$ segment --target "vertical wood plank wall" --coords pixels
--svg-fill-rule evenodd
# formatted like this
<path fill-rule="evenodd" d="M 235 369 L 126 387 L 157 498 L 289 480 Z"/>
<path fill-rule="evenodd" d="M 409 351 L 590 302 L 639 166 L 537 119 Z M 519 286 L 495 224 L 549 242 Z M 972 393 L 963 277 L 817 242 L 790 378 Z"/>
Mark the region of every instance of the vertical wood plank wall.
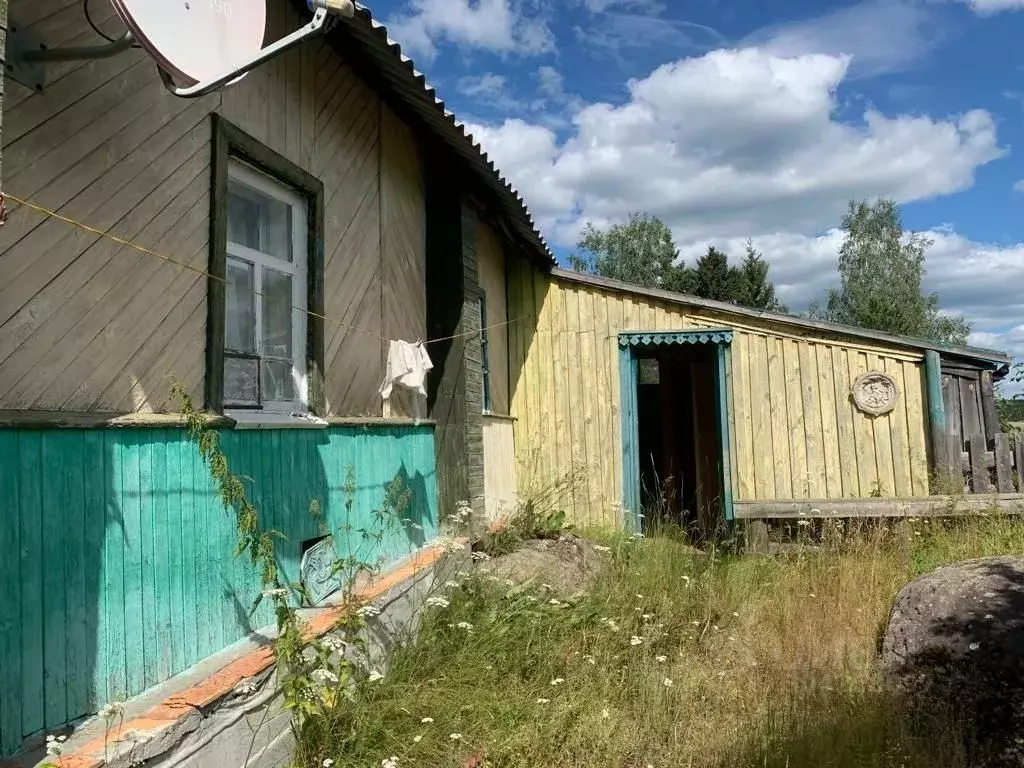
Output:
<path fill-rule="evenodd" d="M 4 189 L 13 194 L 202 270 L 207 266 L 210 174 L 210 113 L 216 110 L 260 141 L 323 180 L 326 199 L 326 392 L 330 415 L 381 415 L 378 387 L 383 376 L 386 342 L 390 336 L 425 337 L 424 266 L 424 198 L 419 151 L 411 133 L 323 40 L 303 45 L 250 73 L 241 83 L 197 100 L 175 98 L 161 85 L 153 62 L 138 49 L 108 59 L 48 65 L 46 90 L 39 95 L 7 79 L 3 107 Z M 177 380 L 200 398 L 205 367 L 206 277 L 9 202 L 10 218 L 0 232 L 0 408 L 125 412 L 169 410 L 169 388 Z M 52 47 L 101 42 L 87 24 L 78 0 L 13 0 L 9 15 Z M 269 38 L 295 30 L 300 20 L 286 2 L 269 5 Z M 92 10 L 100 28 L 115 31 L 120 27 L 110 3 L 95 3 Z M 399 397 L 393 414 L 410 416 L 411 403 Z"/>
<path fill-rule="evenodd" d="M 494 520 L 513 510 L 517 497 L 516 472 L 516 463 L 513 421 L 507 418 L 491 416 L 484 416 L 482 426 L 485 462 L 484 467 L 484 509 L 488 520 Z"/>
<path fill-rule="evenodd" d="M 512 406 L 521 497 L 574 475 L 576 482 L 562 500 L 567 513 L 578 524 L 621 525 L 622 481 L 617 334 L 621 331 L 733 328 L 735 337 L 727 359 L 730 446 L 734 500 L 744 501 L 928 495 L 928 479 L 922 355 L 868 344 L 803 337 L 794 329 L 756 327 L 753 319 L 712 314 L 634 294 L 612 292 L 543 275 L 526 266 L 510 265 L 509 292 L 510 316 L 520 318 L 510 326 Z M 901 394 L 894 412 L 877 418 L 867 417 L 854 407 L 849 397 L 852 380 L 867 370 L 883 370 L 894 377 Z"/>
<path fill-rule="evenodd" d="M 482 320 L 488 328 L 488 356 L 490 387 L 490 409 L 493 414 L 509 415 L 508 332 L 504 324 L 507 322 L 505 258 L 501 244 L 496 234 L 488 225 L 480 223 L 477 235 L 477 253 L 480 289 L 486 293 L 487 317 Z"/>
<path fill-rule="evenodd" d="M 142 692 L 274 620 L 267 602 L 252 617 L 248 615 L 261 584 L 247 557 L 234 558 L 237 535 L 232 514 L 224 509 L 208 472 L 186 430 L 178 429 L 0 430 L 0 535 L 9 555 L 0 558 L 0 580 L 6 587 L 0 606 L 0 755 L 12 753 L 26 736 L 94 712 L 106 702 Z M 246 488 L 266 527 L 284 533 L 276 546 L 285 581 L 297 582 L 302 541 L 320 536 L 320 527 L 309 511 L 316 499 L 328 529 L 337 533 L 344 524 L 375 530 L 387 485 L 398 477 L 412 493 L 410 505 L 400 514 L 420 527 L 387 525 L 378 549 L 359 551 L 360 561 L 400 558 L 437 535 L 434 439 L 430 426 L 335 427 L 328 430 L 223 431 L 220 442 L 233 472 L 252 479 Z M 350 466 L 355 487 L 352 516 L 347 518 L 345 490 Z M 338 555 L 345 558 L 345 537 L 337 537 Z"/>

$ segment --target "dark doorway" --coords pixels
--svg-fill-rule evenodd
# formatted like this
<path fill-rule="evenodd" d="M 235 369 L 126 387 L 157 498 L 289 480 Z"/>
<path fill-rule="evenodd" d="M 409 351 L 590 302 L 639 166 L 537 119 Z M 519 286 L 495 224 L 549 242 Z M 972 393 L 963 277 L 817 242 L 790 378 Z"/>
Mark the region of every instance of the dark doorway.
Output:
<path fill-rule="evenodd" d="M 637 415 L 640 492 L 646 528 L 673 523 L 683 528 L 697 541 L 713 535 L 722 514 L 722 455 L 718 408 L 718 387 L 716 379 L 716 347 L 710 344 L 682 344 L 656 347 L 639 353 L 637 363 Z"/>

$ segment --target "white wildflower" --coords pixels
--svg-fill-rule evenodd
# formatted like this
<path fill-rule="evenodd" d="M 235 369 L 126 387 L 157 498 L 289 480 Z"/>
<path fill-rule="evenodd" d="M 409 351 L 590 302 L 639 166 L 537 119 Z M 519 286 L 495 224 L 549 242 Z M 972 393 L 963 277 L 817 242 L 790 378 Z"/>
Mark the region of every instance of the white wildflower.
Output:
<path fill-rule="evenodd" d="M 609 710 L 606 708 L 604 709 L 603 709 L 601 713 L 601 718 L 606 719 L 610 718 L 610 714 Z"/>
<path fill-rule="evenodd" d="M 421 719 L 421 723 L 424 724 L 431 724 L 435 722 L 433 717 L 425 717 Z"/>
<path fill-rule="evenodd" d="M 641 637 L 633 635 L 630 641 L 631 646 L 638 646 L 643 643 L 643 639 Z"/>
<path fill-rule="evenodd" d="M 60 756 L 63 751 L 63 743 L 66 739 L 66 736 L 57 737 L 51 734 L 46 736 L 46 754 L 50 756 Z"/>
<path fill-rule="evenodd" d="M 739 613 L 738 612 L 734 612 L 733 611 L 732 616 L 737 618 L 739 617 Z"/>
<path fill-rule="evenodd" d="M 977 651 L 980 647 L 980 643 L 978 642 L 974 642 L 969 645 L 969 649 L 972 651 Z"/>
<path fill-rule="evenodd" d="M 462 621 L 455 626 L 460 629 L 464 630 L 468 632 L 473 632 L 473 626 L 470 622 Z"/>
<path fill-rule="evenodd" d="M 323 768 L 330 768 L 332 767 L 334 763 L 333 759 L 329 758 L 327 758 L 322 761 L 322 764 Z"/>
<path fill-rule="evenodd" d="M 338 676 L 329 670 L 321 668 L 313 671 L 310 675 L 311 679 L 316 683 L 323 686 L 338 683 Z"/>
<path fill-rule="evenodd" d="M 673 685 L 673 681 L 669 678 L 665 678 L 663 681 L 663 685 L 666 687 L 672 687 Z"/>
<path fill-rule="evenodd" d="M 119 701 L 110 702 L 100 709 L 98 713 L 99 717 L 105 720 L 109 720 L 122 715 L 124 711 L 124 703 Z"/>
<path fill-rule="evenodd" d="M 447 598 L 436 596 L 435 597 L 431 597 L 426 600 L 426 605 L 429 607 L 448 608 L 450 606 L 450 602 Z"/>
<path fill-rule="evenodd" d="M 377 670 L 373 670 L 368 674 L 367 680 L 372 683 L 380 681 L 384 678 L 383 674 Z"/>
<path fill-rule="evenodd" d="M 592 665 L 596 665 L 596 658 L 592 655 L 585 655 L 581 658 L 586 662 Z"/>
<path fill-rule="evenodd" d="M 551 605 L 556 607 L 561 605 L 561 602 L 556 599 L 552 598 L 547 602 Z"/>
<path fill-rule="evenodd" d="M 544 698 L 538 698 L 537 700 L 536 698 L 536 703 L 541 705 L 545 705 L 550 703 L 550 699 Z"/>
<path fill-rule="evenodd" d="M 263 597 L 267 599 L 274 599 L 286 596 L 288 591 L 286 588 L 268 588 L 262 592 Z"/>
<path fill-rule="evenodd" d="M 808 597 L 812 598 L 812 599 L 816 598 L 816 595 L 813 593 L 809 593 Z"/>
<path fill-rule="evenodd" d="M 397 768 L 399 759 L 396 755 L 381 761 L 381 768 Z"/>
<path fill-rule="evenodd" d="M 421 735 L 417 735 L 413 737 L 413 742 L 419 744 L 422 740 L 423 736 Z"/>
<path fill-rule="evenodd" d="M 599 545 L 594 545 L 593 548 L 596 551 L 602 553 L 607 553 L 612 551 L 611 547 Z"/>
<path fill-rule="evenodd" d="M 557 686 L 563 684 L 564 682 L 564 678 L 556 678 L 552 679 L 550 684 L 553 686 Z"/>
<path fill-rule="evenodd" d="M 452 733 L 449 735 L 449 739 L 453 741 L 459 741 L 463 739 L 463 737 L 461 733 Z"/>
<path fill-rule="evenodd" d="M 659 655 L 655 657 L 657 662 L 660 663 L 665 663 L 667 660 L 667 656 L 663 655 Z"/>
<path fill-rule="evenodd" d="M 444 585 L 445 588 L 452 589 L 458 589 L 462 586 L 458 581 L 447 581 Z"/>
<path fill-rule="evenodd" d="M 358 609 L 357 614 L 362 617 L 367 618 L 375 617 L 380 615 L 381 609 L 372 604 L 367 604 Z"/>
<path fill-rule="evenodd" d="M 344 651 L 346 644 L 343 640 L 335 636 L 327 636 L 322 641 L 325 648 L 332 653 L 340 653 Z"/>
<path fill-rule="evenodd" d="M 255 693 L 258 687 L 253 683 L 249 683 L 241 686 L 237 689 L 237 693 L 241 695 L 250 695 Z M 107 720 L 112 718 L 112 715 L 105 715 L 102 709 L 99 714 L 103 719 Z"/>
<path fill-rule="evenodd" d="M 654 618 L 653 614 L 644 614 L 640 617 L 645 621 L 649 621 Z"/>
<path fill-rule="evenodd" d="M 543 589 L 548 591 L 552 591 L 553 589 L 552 585 L 547 584 L 543 583 L 539 586 Z"/>
<path fill-rule="evenodd" d="M 471 555 L 472 560 L 477 562 L 482 561 L 487 561 L 491 560 L 490 555 L 484 552 L 473 552 Z"/>

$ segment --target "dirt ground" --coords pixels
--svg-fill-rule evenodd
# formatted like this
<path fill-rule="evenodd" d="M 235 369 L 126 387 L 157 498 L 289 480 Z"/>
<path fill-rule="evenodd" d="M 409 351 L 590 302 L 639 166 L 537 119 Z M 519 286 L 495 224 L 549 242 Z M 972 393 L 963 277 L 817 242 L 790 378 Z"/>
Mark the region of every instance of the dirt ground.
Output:
<path fill-rule="evenodd" d="M 549 585 L 554 591 L 567 596 L 583 591 L 595 580 L 609 556 L 594 549 L 595 543 L 569 533 L 562 533 L 557 539 L 531 540 L 514 552 L 494 558 L 485 565 L 491 575 L 503 580 L 509 580 L 519 584 L 530 582 Z"/>

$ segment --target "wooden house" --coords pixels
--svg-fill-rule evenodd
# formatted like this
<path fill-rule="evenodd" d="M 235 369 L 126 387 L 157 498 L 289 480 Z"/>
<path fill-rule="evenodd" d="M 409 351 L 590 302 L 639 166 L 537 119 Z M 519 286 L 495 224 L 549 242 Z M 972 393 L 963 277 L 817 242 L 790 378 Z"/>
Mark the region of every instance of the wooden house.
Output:
<path fill-rule="evenodd" d="M 706 530 L 721 521 L 806 516 L 898 515 L 950 510 L 948 495 L 968 494 L 957 509 L 991 506 L 994 492 L 1014 502 L 1024 460 L 1024 444 L 1012 453 L 995 412 L 993 382 L 1006 373 L 1011 359 L 996 351 L 939 344 L 873 331 L 744 308 L 561 270 L 545 272 L 517 264 L 509 269 L 509 313 L 520 320 L 510 328 L 512 400 L 518 473 L 532 485 L 519 491 L 527 495 L 545 487 L 565 488 L 563 502 L 569 518 L 581 525 L 641 526 L 638 514 L 659 515 Z"/>
<path fill-rule="evenodd" d="M 303 552 L 327 529 L 369 526 L 394 480 L 411 494 L 396 528 L 366 558 L 395 558 L 435 537 L 459 499 L 485 509 L 485 482 L 493 498 L 513 496 L 504 265 L 526 259 L 543 271 L 553 263 L 523 204 L 367 11 L 361 9 L 325 36 L 263 65 L 232 86 L 193 100 L 174 97 L 162 84 L 152 59 L 136 48 L 115 56 L 49 64 L 39 85 L 7 72 L 3 109 L 3 171 L 9 216 L 0 231 L 0 539 L 6 547 L 0 570 L 8 595 L 0 604 L 0 758 L 19 749 L 23 739 L 94 713 L 106 702 L 139 694 L 273 621 L 267 606 L 248 616 L 260 579 L 234 553 L 236 535 L 170 392 L 179 384 L 219 430 L 225 452 L 269 526 L 286 534 L 278 549 L 285 578 L 298 580 Z M 77 0 L 13 0 L 9 12 L 8 48 L 35 39 L 53 48 L 101 43 Z M 380 394 L 390 340 L 425 341 L 433 364 L 425 397 L 397 390 L 386 412 Z M 270 2 L 269 41 L 294 30 L 307 13 L 305 3 Z M 92 2 L 92 24 L 113 36 L 120 27 L 109 2 Z M 495 452 L 501 472 L 485 473 L 486 451 Z"/>

